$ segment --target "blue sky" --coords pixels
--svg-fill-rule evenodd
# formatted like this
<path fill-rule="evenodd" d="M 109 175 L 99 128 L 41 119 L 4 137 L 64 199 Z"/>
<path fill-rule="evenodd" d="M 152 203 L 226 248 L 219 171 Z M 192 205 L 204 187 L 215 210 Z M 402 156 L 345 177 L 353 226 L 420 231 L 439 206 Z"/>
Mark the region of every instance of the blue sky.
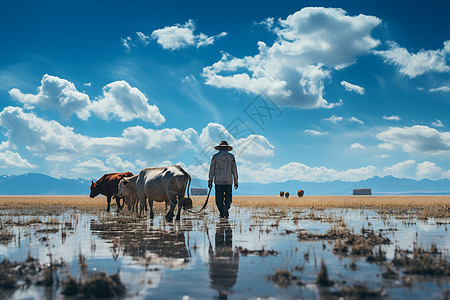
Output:
<path fill-rule="evenodd" d="M 225 138 L 233 146 L 242 182 L 277 182 L 291 179 L 320 182 L 334 180 L 356 181 L 376 176 L 391 175 L 402 178 L 423 179 L 450 178 L 450 79 L 450 3 L 441 1 L 228 1 L 226 5 L 208 1 L 157 1 L 2 1 L 0 5 L 0 36 L 2 41 L 0 67 L 0 174 L 38 172 L 57 177 L 76 178 L 96 178 L 107 172 L 130 171 L 136 173 L 144 167 L 181 163 L 194 177 L 205 178 L 213 146 Z"/>

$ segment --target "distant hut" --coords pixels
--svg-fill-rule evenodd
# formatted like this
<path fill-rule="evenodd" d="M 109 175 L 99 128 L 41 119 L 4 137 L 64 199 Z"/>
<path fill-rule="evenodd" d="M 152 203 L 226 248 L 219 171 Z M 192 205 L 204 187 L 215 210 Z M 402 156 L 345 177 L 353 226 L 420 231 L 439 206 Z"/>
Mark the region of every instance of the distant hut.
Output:
<path fill-rule="evenodd" d="M 303 197 L 304 195 L 304 191 L 301 189 L 299 189 L 297 193 L 298 197 Z"/>
<path fill-rule="evenodd" d="M 285 191 L 280 191 L 280 197 L 283 197 L 285 193 L 283 192 Z"/>
<path fill-rule="evenodd" d="M 370 188 L 364 188 L 360 189 L 353 189 L 353 195 L 372 195 L 372 192 Z"/>
<path fill-rule="evenodd" d="M 289 194 L 290 196 L 289 192 L 286 192 L 285 195 L 286 198 L 289 198 Z"/>
<path fill-rule="evenodd" d="M 202 196 L 207 195 L 208 191 L 206 188 L 191 188 L 191 195 L 194 196 Z"/>

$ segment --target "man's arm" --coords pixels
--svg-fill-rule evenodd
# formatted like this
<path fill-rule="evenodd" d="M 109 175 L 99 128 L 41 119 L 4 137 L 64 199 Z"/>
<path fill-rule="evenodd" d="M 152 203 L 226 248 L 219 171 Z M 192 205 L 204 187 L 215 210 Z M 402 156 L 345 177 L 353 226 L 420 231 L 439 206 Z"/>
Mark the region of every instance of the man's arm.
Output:
<path fill-rule="evenodd" d="M 233 159 L 231 169 L 233 175 L 234 181 L 234 186 L 236 190 L 238 187 L 238 175 L 236 161 L 233 155 Z"/>
<path fill-rule="evenodd" d="M 215 157 L 214 154 L 211 160 L 209 172 L 208 188 L 212 189 L 212 186 L 215 174 Z"/>

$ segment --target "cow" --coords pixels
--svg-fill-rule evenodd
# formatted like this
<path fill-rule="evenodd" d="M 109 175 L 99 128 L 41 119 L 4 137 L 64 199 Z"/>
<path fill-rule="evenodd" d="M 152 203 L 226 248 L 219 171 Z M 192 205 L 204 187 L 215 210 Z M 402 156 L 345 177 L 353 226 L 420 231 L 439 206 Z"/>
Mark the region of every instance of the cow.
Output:
<path fill-rule="evenodd" d="M 137 205 L 139 201 L 136 186 L 138 175 L 135 175 L 131 177 L 126 177 L 122 178 L 119 182 L 118 189 L 118 196 L 127 199 L 126 202 L 128 210 L 134 212 L 135 207 L 137 212 L 139 212 Z M 147 209 L 147 205 L 140 207 L 140 213 Z M 168 202 L 168 198 L 165 202 L 165 208 L 167 211 Z"/>
<path fill-rule="evenodd" d="M 178 203 L 178 211 L 176 216 L 176 220 L 180 220 L 181 208 L 188 201 L 185 201 L 185 193 L 191 180 L 190 176 L 180 165 L 171 165 L 173 166 L 150 168 L 146 168 L 141 170 L 137 179 L 136 186 L 138 198 L 140 202 L 141 207 L 145 207 L 147 198 L 150 208 L 150 218 L 154 218 L 153 207 L 153 201 L 160 202 L 169 200 L 170 208 L 165 217 L 168 222 L 173 221 L 174 211 L 176 206 Z"/>
<path fill-rule="evenodd" d="M 286 192 L 285 195 L 286 198 L 289 198 L 289 194 L 290 196 L 289 192 Z"/>
<path fill-rule="evenodd" d="M 301 189 L 300 188 L 297 192 L 298 197 L 303 197 L 304 195 L 304 191 Z"/>
<path fill-rule="evenodd" d="M 285 191 L 280 191 L 280 197 L 283 197 L 285 193 L 283 192 Z"/>
<path fill-rule="evenodd" d="M 120 202 L 121 197 L 117 196 L 118 190 L 118 184 L 120 180 L 124 177 L 128 177 L 133 176 L 133 172 L 126 172 L 124 173 L 113 173 L 105 174 L 98 180 L 94 184 L 93 180 L 90 187 L 90 198 L 93 198 L 100 194 L 106 195 L 107 199 L 107 207 L 106 211 L 109 212 L 110 210 L 110 206 L 111 198 L 114 197 L 118 206 L 117 211 L 118 213 L 121 209 Z"/>

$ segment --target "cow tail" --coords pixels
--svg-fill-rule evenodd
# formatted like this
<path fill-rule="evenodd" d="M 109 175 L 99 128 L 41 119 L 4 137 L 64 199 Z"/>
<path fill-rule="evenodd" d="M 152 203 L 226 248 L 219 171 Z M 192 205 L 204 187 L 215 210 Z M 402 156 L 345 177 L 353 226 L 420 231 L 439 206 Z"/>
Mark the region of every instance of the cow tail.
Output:
<path fill-rule="evenodd" d="M 191 181 L 191 177 L 190 174 L 186 174 L 188 175 L 188 180 L 187 193 L 189 199 L 190 197 L 190 193 L 189 193 Z"/>

